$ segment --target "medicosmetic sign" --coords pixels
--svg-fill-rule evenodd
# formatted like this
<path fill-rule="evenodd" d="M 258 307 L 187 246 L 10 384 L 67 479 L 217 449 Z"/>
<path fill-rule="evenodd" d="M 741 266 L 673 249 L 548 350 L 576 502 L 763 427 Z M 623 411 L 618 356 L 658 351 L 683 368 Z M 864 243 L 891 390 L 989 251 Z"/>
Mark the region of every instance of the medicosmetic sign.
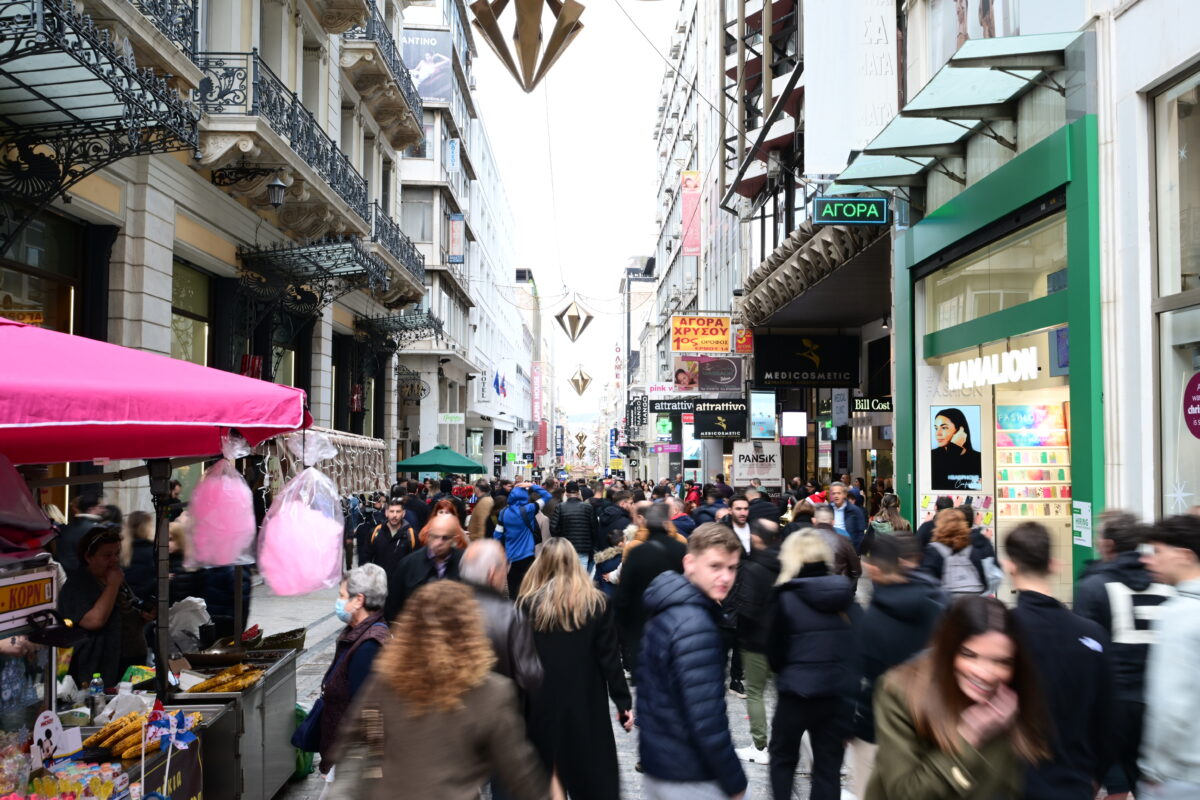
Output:
<path fill-rule="evenodd" d="M 729 353 L 731 346 L 731 320 L 730 316 L 712 315 L 702 316 L 671 316 L 671 352 L 706 352 Z"/>

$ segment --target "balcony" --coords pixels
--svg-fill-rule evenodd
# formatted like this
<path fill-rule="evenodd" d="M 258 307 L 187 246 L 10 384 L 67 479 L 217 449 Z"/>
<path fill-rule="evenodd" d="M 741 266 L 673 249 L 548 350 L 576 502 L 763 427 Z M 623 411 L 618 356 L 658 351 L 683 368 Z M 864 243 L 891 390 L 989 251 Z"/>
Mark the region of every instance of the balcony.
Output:
<path fill-rule="evenodd" d="M 425 259 L 393 219 L 384 212 L 378 201 L 372 203 L 372 231 L 371 240 L 377 252 L 393 271 L 393 277 L 388 292 L 381 298 L 389 308 L 397 308 L 420 299 L 424 295 Z"/>
<path fill-rule="evenodd" d="M 98 27 L 108 30 L 117 42 L 127 41 L 139 66 L 151 67 L 159 74 L 167 76 L 181 89 L 194 89 L 204 76 L 193 60 L 197 40 L 198 0 L 82 0 L 80 5 Z"/>
<path fill-rule="evenodd" d="M 207 117 L 202 121 L 200 167 L 212 169 L 212 183 L 246 199 L 261 212 L 267 212 L 266 185 L 278 174 L 289 187 L 285 202 L 278 212 L 279 223 L 302 238 L 314 238 L 330 234 L 356 233 L 369 234 L 371 215 L 366 182 L 293 91 L 292 93 L 255 52 L 247 53 L 202 53 L 196 59 L 205 75 L 197 95 L 198 104 Z"/>
<path fill-rule="evenodd" d="M 346 31 L 343 35 L 340 63 L 393 147 L 399 151 L 423 139 L 423 105 L 409 72 L 402 60 L 393 36 L 374 2 L 370 2 L 370 13 L 365 25 Z"/>

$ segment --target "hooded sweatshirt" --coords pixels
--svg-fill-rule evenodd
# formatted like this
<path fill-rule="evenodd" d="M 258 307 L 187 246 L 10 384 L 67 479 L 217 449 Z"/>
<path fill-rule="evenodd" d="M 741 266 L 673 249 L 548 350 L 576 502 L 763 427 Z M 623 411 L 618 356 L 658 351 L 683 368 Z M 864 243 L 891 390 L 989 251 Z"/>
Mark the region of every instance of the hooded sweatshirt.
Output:
<path fill-rule="evenodd" d="M 520 487 L 513 488 L 507 499 L 508 504 L 502 511 L 493 536 L 504 545 L 509 563 L 514 563 L 534 556 L 535 550 L 534 530 L 538 527 L 537 512 L 551 496 L 543 487 L 535 484 L 529 488 L 539 496 L 536 500 L 531 498 L 530 490 Z"/>
<path fill-rule="evenodd" d="M 1153 582 L 1140 560 L 1140 552 L 1134 550 L 1118 554 L 1114 560 L 1091 566 L 1076 587 L 1074 612 L 1097 623 L 1111 635 L 1111 644 L 1108 652 L 1115 700 L 1143 703 L 1146 662 L 1151 645 L 1155 642 L 1155 630 L 1152 624 L 1160 607 L 1175 592 L 1171 587 Z"/>
<path fill-rule="evenodd" d="M 937 586 L 928 582 L 911 580 L 902 583 L 874 585 L 870 604 L 856 628 L 856 638 L 860 655 L 861 680 L 856 704 L 855 735 L 866 742 L 875 742 L 875 728 L 873 701 L 876 680 L 891 668 L 904 662 L 926 648 L 931 635 L 948 604 L 948 596 Z"/>
<path fill-rule="evenodd" d="M 1155 627 L 1158 638 L 1149 656 L 1146 680 L 1146 717 L 1139 765 L 1147 778 L 1153 781 L 1175 780 L 1200 785 L 1200 688 L 1196 678 L 1196 666 L 1200 661 L 1200 579 L 1180 583 L 1176 587 L 1176 595 L 1161 606 Z"/>

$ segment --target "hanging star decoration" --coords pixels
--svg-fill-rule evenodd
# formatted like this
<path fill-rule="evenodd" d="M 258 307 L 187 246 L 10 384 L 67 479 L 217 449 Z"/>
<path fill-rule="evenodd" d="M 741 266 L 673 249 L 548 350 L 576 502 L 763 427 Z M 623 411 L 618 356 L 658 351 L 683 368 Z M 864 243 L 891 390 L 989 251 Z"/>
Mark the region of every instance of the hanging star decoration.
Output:
<path fill-rule="evenodd" d="M 515 13 L 515 24 L 512 36 L 516 50 L 515 59 L 509 49 L 498 19 L 509 4 L 510 0 L 476 0 L 470 7 L 475 17 L 472 24 L 478 33 L 491 47 L 527 94 L 534 89 L 583 28 L 579 20 L 585 7 L 576 0 L 511 0 Z M 542 23 L 543 5 L 548 6 L 555 20 L 553 29 L 543 48 Z"/>
<path fill-rule="evenodd" d="M 569 305 L 555 316 L 556 320 L 573 343 L 578 339 L 593 319 L 593 316 L 573 300 Z"/>
<path fill-rule="evenodd" d="M 580 397 L 585 392 L 592 381 L 591 376 L 584 372 L 580 366 L 569 380 L 570 383 Z"/>

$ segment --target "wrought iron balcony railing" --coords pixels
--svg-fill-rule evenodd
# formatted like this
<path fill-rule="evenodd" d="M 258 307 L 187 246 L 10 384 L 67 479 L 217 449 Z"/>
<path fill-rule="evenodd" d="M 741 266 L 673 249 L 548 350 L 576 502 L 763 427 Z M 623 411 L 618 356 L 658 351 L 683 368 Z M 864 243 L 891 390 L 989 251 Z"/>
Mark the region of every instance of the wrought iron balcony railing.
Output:
<path fill-rule="evenodd" d="M 402 59 L 393 37 L 375 2 L 370 0 L 370 14 L 365 27 L 354 27 L 343 34 L 344 38 L 374 41 L 379 48 L 390 73 L 400 87 L 419 127 L 423 118 L 423 104 L 409 71 Z"/>
<path fill-rule="evenodd" d="M 250 53 L 200 53 L 195 60 L 206 75 L 197 93 L 200 109 L 209 114 L 261 116 L 274 131 L 284 139 L 304 162 L 309 166 L 365 221 L 372 219 L 366 181 L 356 170 L 346 156 L 320 126 L 295 93 L 290 91 L 254 51 Z"/>
<path fill-rule="evenodd" d="M 379 202 L 373 202 L 372 241 L 379 243 L 405 267 L 416 279 L 418 283 L 423 283 L 425 275 L 425 258 L 417 249 L 407 235 L 403 233 L 399 225 L 384 212 Z"/>
<path fill-rule="evenodd" d="M 197 38 L 197 25 L 198 3 L 194 0 L 131 0 L 132 4 L 145 16 L 151 20 L 160 31 L 190 57 L 195 53 Z"/>

